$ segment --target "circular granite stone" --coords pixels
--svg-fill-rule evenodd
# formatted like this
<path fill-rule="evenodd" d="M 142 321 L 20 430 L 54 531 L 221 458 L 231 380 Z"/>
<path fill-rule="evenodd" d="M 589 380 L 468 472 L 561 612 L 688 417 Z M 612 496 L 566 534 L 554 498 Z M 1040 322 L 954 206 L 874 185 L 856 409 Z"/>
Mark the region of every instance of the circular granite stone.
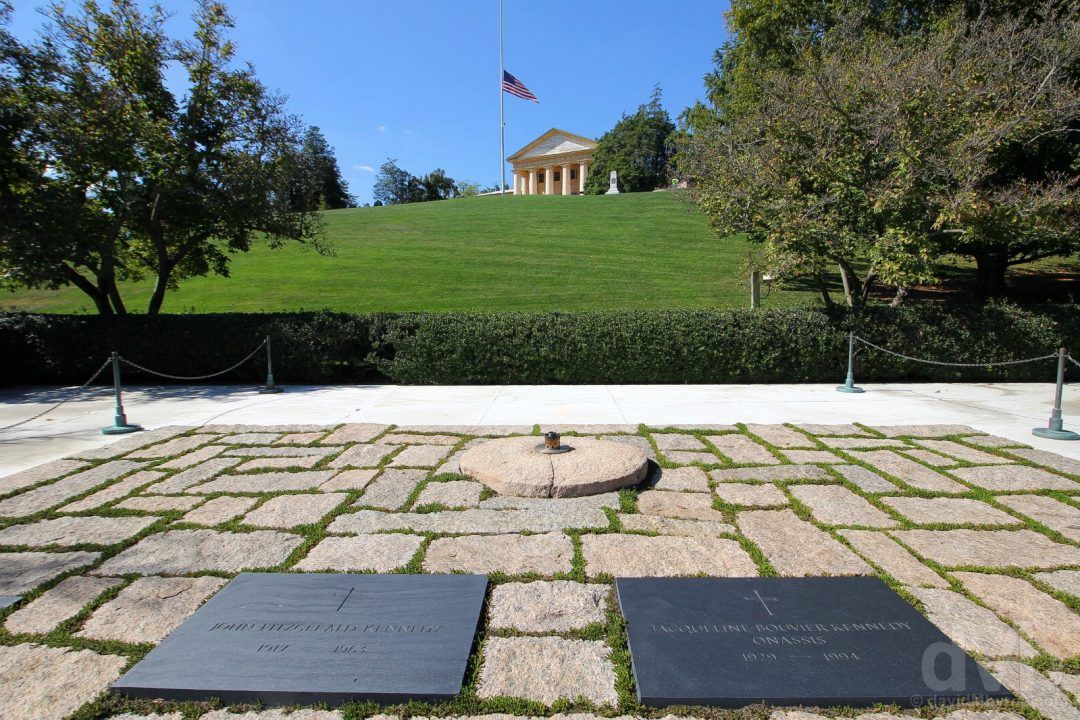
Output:
<path fill-rule="evenodd" d="M 569 452 L 554 455 L 537 452 L 538 437 L 510 437 L 485 442 L 465 451 L 460 460 L 460 469 L 463 474 L 484 484 L 499 494 L 529 497 L 576 497 L 601 493 L 640 483 L 647 475 L 648 456 L 640 449 L 626 444 L 583 437 L 564 438 L 563 443 L 574 448 Z"/>

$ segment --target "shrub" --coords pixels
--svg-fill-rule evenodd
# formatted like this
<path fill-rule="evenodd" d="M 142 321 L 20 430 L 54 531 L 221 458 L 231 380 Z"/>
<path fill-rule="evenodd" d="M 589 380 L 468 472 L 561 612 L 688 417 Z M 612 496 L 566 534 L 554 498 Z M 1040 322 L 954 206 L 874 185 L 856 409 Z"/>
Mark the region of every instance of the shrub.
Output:
<path fill-rule="evenodd" d="M 284 383 L 358 383 L 386 381 L 407 384 L 762 383 L 841 382 L 845 371 L 848 330 L 901 354 L 957 362 L 981 362 L 1038 356 L 1080 340 L 1080 310 L 1075 306 L 1023 306 L 998 304 L 950 306 L 931 304 L 895 308 L 874 306 L 855 312 L 817 309 L 616 311 L 569 313 L 430 313 L 357 315 L 325 312 L 311 313 L 179 315 L 117 317 L 14 314 L 0 314 L 0 384 L 80 384 L 115 350 L 140 365 L 177 375 L 201 375 L 221 370 L 248 354 L 268 333 L 273 339 L 275 380 Z M 914 363 L 860 346 L 856 362 L 857 381 L 1052 381 L 1052 361 L 1005 367 L 952 368 Z M 262 353 L 233 372 L 210 382 L 257 383 L 266 377 Z M 156 378 L 125 367 L 124 379 L 159 382 Z"/>

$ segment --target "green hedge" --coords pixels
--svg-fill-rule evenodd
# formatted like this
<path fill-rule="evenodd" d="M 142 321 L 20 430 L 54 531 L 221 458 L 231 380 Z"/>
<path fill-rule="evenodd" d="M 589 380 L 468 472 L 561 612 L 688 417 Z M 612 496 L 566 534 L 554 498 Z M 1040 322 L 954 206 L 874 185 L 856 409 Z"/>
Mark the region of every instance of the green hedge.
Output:
<path fill-rule="evenodd" d="M 908 355 L 960 362 L 1014 359 L 1044 354 L 1080 340 L 1080 309 L 1076 306 L 946 305 L 928 304 L 897 308 L 872 307 L 856 312 L 815 309 L 643 311 L 544 313 L 353 315 L 341 313 L 225 314 L 108 318 L 93 316 L 0 314 L 0 384 L 82 383 L 112 350 L 148 367 L 178 375 L 201 375 L 224 368 L 246 355 L 267 333 L 273 337 L 275 378 L 282 383 L 524 384 L 840 382 L 845 370 L 847 332 L 851 328 L 873 342 Z M 858 381 L 987 380 L 1052 380 L 1053 362 L 998 368 L 947 368 L 912 363 L 861 347 L 855 373 Z M 264 379 L 265 367 L 259 357 L 219 381 L 253 383 Z M 157 380 L 125 368 L 125 377 L 140 382 Z"/>

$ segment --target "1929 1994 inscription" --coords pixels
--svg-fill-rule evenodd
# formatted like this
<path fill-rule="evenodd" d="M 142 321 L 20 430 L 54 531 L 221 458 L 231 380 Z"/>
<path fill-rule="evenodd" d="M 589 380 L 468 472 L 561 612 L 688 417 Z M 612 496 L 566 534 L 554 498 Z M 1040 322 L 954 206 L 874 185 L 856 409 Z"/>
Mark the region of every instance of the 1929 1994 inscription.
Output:
<path fill-rule="evenodd" d="M 185 700 L 219 698 L 227 702 L 262 702 L 269 705 L 345 702 L 364 699 L 389 702 L 448 699 L 459 693 L 488 582 L 484 576 L 452 575 L 447 576 L 244 573 L 233 580 L 112 686 L 113 690 L 132 696 Z"/>
<path fill-rule="evenodd" d="M 681 704 L 735 707 L 762 702 L 777 705 L 868 705 L 891 702 L 906 707 L 963 700 L 1012 697 L 1008 691 L 913 608 L 877 578 L 619 578 L 616 583 L 620 605 L 627 620 L 627 629 L 639 699 L 643 704 L 657 706 Z"/>

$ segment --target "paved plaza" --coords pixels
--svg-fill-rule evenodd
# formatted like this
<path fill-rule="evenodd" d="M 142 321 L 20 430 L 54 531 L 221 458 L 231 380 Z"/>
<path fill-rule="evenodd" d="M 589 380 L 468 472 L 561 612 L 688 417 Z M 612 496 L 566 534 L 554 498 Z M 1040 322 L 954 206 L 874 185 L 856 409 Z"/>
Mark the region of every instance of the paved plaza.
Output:
<path fill-rule="evenodd" d="M 0 717 L 9 720 L 79 717 L 242 718 L 327 720 L 360 716 L 355 709 L 239 714 L 198 705 L 152 704 L 103 694 L 106 687 L 240 571 L 319 572 L 485 573 L 492 582 L 464 693 L 455 703 L 427 708 L 429 715 L 540 714 L 559 711 L 660 717 L 636 704 L 624 629 L 612 591 L 615 576 L 879 576 L 1023 699 L 951 710 L 954 720 L 1018 720 L 1029 706 L 1051 720 L 1080 719 L 1080 614 L 1080 461 L 958 424 L 916 425 L 835 423 L 743 424 L 559 424 L 566 438 L 585 435 L 634 445 L 651 458 L 649 478 L 636 488 L 581 498 L 504 497 L 458 474 L 458 459 L 466 449 L 493 437 L 541 434 L 546 424 L 451 426 L 362 423 L 270 425 L 212 424 L 152 429 L 0 478 L 0 594 L 16 602 L 0 615 Z"/>

